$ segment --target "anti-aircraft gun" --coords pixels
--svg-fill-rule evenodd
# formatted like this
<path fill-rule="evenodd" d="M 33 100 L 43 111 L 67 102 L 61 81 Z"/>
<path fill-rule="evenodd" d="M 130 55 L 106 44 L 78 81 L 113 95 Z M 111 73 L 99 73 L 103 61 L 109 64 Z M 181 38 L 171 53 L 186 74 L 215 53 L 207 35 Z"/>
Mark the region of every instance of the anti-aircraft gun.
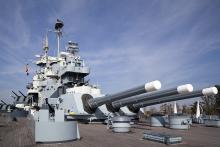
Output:
<path fill-rule="evenodd" d="M 17 91 L 22 95 L 18 95 L 16 92 L 12 91 L 12 92 L 14 95 L 15 96 L 11 95 L 12 99 L 13 97 L 15 101 L 14 102 L 14 103 L 19 104 L 30 104 L 31 100 L 31 98 L 25 95 L 20 91 Z"/>
<path fill-rule="evenodd" d="M 0 103 L 0 113 L 7 113 L 13 118 L 22 117 L 26 117 L 28 115 L 28 111 L 25 111 L 23 108 L 17 107 L 16 106 L 12 104 Z"/>
<path fill-rule="evenodd" d="M 31 100 L 20 91 L 18 92 L 22 95 L 18 95 L 16 92 L 12 91 L 13 94 L 15 94 L 10 96 L 14 99 L 13 104 L 9 104 L 7 103 L 2 100 L 1 99 L 0 108 L 0 112 L 5 113 L 9 113 L 9 115 L 13 118 L 22 117 L 26 117 L 28 114 L 29 105 Z"/>
<path fill-rule="evenodd" d="M 0 112 L 4 112 L 2 113 L 7 112 L 11 112 L 15 107 L 12 105 L 8 104 L 2 100 L 1 99 L 0 106 Z"/>

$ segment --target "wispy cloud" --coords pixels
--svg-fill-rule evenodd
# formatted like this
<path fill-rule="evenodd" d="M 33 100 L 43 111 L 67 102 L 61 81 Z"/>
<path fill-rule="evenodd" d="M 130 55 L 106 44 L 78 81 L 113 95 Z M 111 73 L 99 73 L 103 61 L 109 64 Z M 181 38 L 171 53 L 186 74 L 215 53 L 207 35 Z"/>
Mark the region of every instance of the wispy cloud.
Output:
<path fill-rule="evenodd" d="M 16 77 L 22 72 L 24 63 L 40 50 L 41 44 L 42 28 L 40 32 L 37 27 L 30 27 L 30 25 L 45 26 L 53 25 L 56 18 L 60 18 L 64 20 L 64 34 L 63 41 L 73 40 L 79 42 L 82 57 L 87 60 L 84 62 L 91 67 L 91 74 L 89 77 L 94 84 L 99 83 L 105 92 L 109 93 L 114 92 L 142 84 L 147 81 L 161 80 L 165 88 L 187 83 L 193 83 L 198 88 L 205 86 L 210 86 L 216 83 L 220 83 L 220 71 L 218 67 L 220 62 L 219 56 L 220 50 L 219 9 L 220 3 L 217 1 L 210 2 L 205 0 L 201 1 L 140 1 L 136 2 L 130 1 L 120 1 L 116 3 L 109 1 L 69 1 L 46 4 L 43 1 L 36 4 L 29 5 L 17 2 L 14 7 L 15 11 L 9 13 L 7 9 L 0 9 L 5 12 L 0 14 L 6 15 L 0 23 L 0 40 L 1 50 L 4 54 L 0 59 L 5 64 L 1 64 L 0 79 L 4 79 L 7 73 Z M 43 20 L 47 21 L 34 21 L 40 14 Z M 54 46 L 51 44 L 50 52 L 54 51 Z M 56 43 L 53 39 L 48 41 L 51 43 Z M 31 10 L 32 13 L 26 14 L 27 10 Z M 40 3 L 45 4 L 39 8 Z M 33 35 L 37 36 L 33 40 Z M 18 81 L 23 85 L 22 81 Z M 32 22 L 37 22 L 37 25 Z M 23 51 L 24 49 L 29 51 Z"/>

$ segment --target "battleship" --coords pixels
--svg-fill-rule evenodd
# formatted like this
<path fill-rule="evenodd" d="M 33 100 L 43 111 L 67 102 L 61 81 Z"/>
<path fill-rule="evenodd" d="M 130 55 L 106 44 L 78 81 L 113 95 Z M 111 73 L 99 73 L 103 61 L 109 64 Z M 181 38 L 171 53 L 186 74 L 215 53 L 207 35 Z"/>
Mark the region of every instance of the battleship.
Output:
<path fill-rule="evenodd" d="M 131 120 L 137 119 L 137 115 L 144 107 L 162 103 L 192 98 L 209 95 L 215 95 L 219 92 L 216 87 L 209 87 L 194 91 L 191 84 L 180 85 L 173 88 L 160 90 L 162 85 L 159 80 L 151 81 L 144 83 L 140 86 L 132 87 L 129 89 L 112 94 L 103 94 L 98 86 L 90 84 L 86 78 L 90 73 L 90 68 L 86 66 L 84 61 L 79 54 L 79 48 L 78 43 L 70 40 L 67 44 L 67 48 L 63 52 L 60 46 L 60 42 L 62 37 L 62 28 L 64 27 L 64 23 L 58 19 L 55 24 L 53 32 L 57 35 L 57 56 L 52 56 L 47 52 L 52 49 L 49 48 L 49 41 L 47 33 L 44 40 L 43 49 L 43 54 L 38 56 L 35 63 L 38 68 L 31 82 L 26 85 L 27 91 L 26 95 L 19 91 L 20 95 L 13 91 L 15 102 L 13 105 L 9 105 L 4 102 L 0 104 L 0 110 L 14 113 L 12 117 L 24 116 L 28 116 L 30 124 L 34 122 L 33 129 L 34 127 L 34 142 L 41 142 L 45 143 L 58 142 L 78 140 L 82 138 L 80 134 L 80 126 L 77 122 L 83 122 L 90 123 L 94 121 L 98 121 L 107 123 L 111 122 L 114 132 L 130 132 Z"/>

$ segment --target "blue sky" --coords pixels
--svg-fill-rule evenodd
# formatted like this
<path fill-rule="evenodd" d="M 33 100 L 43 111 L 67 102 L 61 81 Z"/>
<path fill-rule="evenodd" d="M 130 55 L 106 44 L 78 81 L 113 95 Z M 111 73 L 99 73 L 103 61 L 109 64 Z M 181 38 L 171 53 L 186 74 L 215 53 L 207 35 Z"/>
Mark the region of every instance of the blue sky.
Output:
<path fill-rule="evenodd" d="M 34 73 L 34 65 L 30 62 L 35 59 L 34 55 L 42 53 L 42 41 L 47 29 L 52 28 L 57 18 L 64 20 L 64 36 L 62 39 L 62 48 L 64 48 L 64 43 L 70 40 L 78 42 L 80 46 L 80 53 L 85 60 L 86 65 L 91 66 L 90 82 L 101 86 L 103 93 L 112 93 L 139 85 L 148 81 L 157 80 L 161 80 L 164 89 L 187 83 L 192 83 L 195 89 L 203 87 L 212 86 L 220 83 L 220 1 L 216 0 L 181 0 L 177 1 L 173 0 L 122 0 L 118 1 L 108 0 L 71 0 L 55 1 L 35 0 L 3 1 L 0 2 L 0 49 L 1 53 L 0 60 L 0 97 L 4 99 L 9 97 L 11 89 L 25 91 L 25 86 L 27 82 L 31 80 L 31 76 L 25 76 L 24 65 L 28 62 L 31 66 L 31 72 Z M 56 50 L 55 38 L 53 34 L 49 34 L 49 38 L 50 54 L 53 55 Z"/>

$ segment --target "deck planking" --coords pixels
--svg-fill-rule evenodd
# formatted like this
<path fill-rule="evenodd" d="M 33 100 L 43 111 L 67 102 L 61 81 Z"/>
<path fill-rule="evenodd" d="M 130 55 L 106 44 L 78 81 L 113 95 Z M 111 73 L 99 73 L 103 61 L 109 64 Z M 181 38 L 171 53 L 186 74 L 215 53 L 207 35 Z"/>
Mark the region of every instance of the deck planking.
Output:
<path fill-rule="evenodd" d="M 44 144 L 35 144 L 33 132 L 34 132 L 33 125 L 33 121 L 26 118 L 21 118 L 16 122 L 11 121 L 6 119 L 6 117 L 0 117 L 0 147 L 53 147 L 113 147 L 136 147 L 134 146 L 143 147 L 167 147 L 167 145 L 160 143 L 144 140 L 142 139 L 144 131 L 162 132 L 171 133 L 169 134 L 179 135 L 183 137 L 183 143 L 175 145 L 177 147 L 186 147 L 184 146 L 193 147 L 204 147 L 206 146 L 219 147 L 220 143 L 220 138 L 219 140 L 220 132 L 220 128 L 216 128 L 206 127 L 202 125 L 194 125 L 188 130 L 174 130 L 166 128 L 156 127 L 150 127 L 144 123 L 140 124 L 133 125 L 130 133 L 114 133 L 106 128 L 106 125 L 100 124 L 79 124 L 80 130 L 80 134 L 82 138 L 80 140 L 62 143 Z"/>

